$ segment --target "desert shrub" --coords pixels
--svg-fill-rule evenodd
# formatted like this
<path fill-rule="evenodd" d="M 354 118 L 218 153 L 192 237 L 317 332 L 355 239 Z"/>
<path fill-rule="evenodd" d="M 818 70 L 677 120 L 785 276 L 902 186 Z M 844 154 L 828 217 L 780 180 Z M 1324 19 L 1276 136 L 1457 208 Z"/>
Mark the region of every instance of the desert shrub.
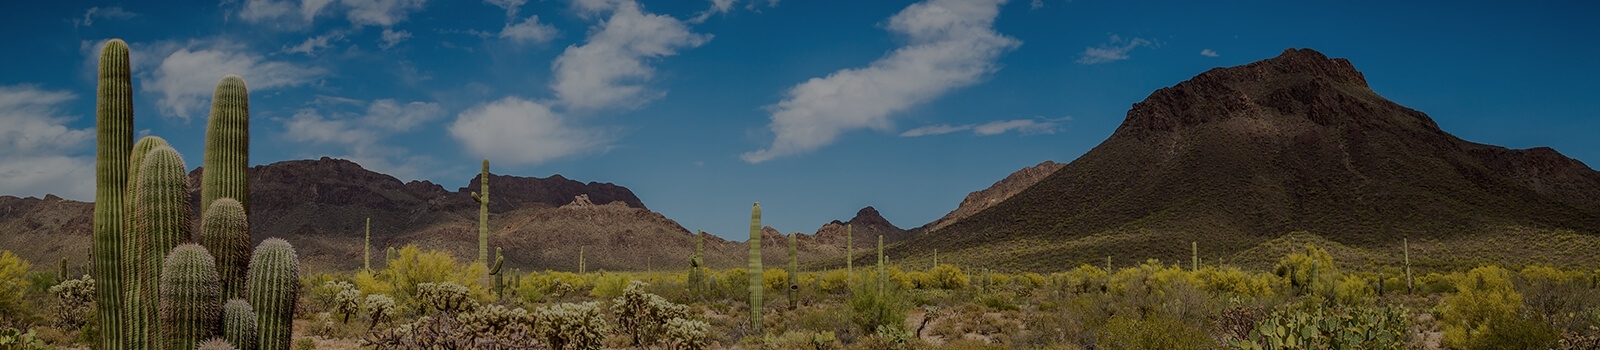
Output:
<path fill-rule="evenodd" d="M 1600 325 L 1584 317 L 1586 310 L 1600 306 L 1600 291 L 1591 286 L 1591 276 L 1581 270 L 1565 271 L 1548 266 L 1534 265 L 1525 267 L 1513 282 L 1522 293 L 1524 304 L 1528 311 L 1545 319 L 1560 331 L 1569 333 L 1580 332 L 1600 333 L 1600 328 L 1591 332 L 1590 327 Z"/>
<path fill-rule="evenodd" d="M 551 299 L 562 298 L 573 294 L 577 291 L 588 287 L 585 280 L 575 273 L 555 271 L 547 271 L 543 273 L 531 273 L 520 279 L 516 286 L 512 286 L 514 293 L 524 305 L 531 305 L 541 303 Z"/>
<path fill-rule="evenodd" d="M 89 314 L 96 296 L 95 280 L 88 275 L 84 275 L 80 278 L 67 280 L 49 288 L 49 292 L 56 297 L 57 303 L 55 325 L 65 329 L 78 329 L 88 320 L 87 315 Z"/>
<path fill-rule="evenodd" d="M 536 312 L 538 321 L 534 330 L 552 348 L 560 350 L 569 349 L 579 349 L 590 350 L 599 349 L 606 333 L 610 331 L 610 327 L 601 316 L 601 305 L 597 302 L 587 302 L 583 303 L 565 303 L 537 308 Z"/>
<path fill-rule="evenodd" d="M 743 347 L 750 349 L 776 350 L 799 349 L 832 349 L 839 345 L 832 331 L 817 332 L 806 330 L 795 331 L 791 330 L 777 334 L 770 333 L 757 336 L 747 336 L 738 343 Z"/>
<path fill-rule="evenodd" d="M 828 303 L 813 307 L 802 308 L 798 317 L 798 329 L 817 332 L 832 331 L 850 332 L 857 327 L 853 324 L 852 311 L 848 306 L 835 303 Z"/>
<path fill-rule="evenodd" d="M 1109 319 L 1096 335 L 1096 348 L 1111 349 L 1203 349 L 1212 347 L 1213 342 L 1204 331 L 1174 318 L 1163 316 L 1140 318 L 1119 315 Z"/>
<path fill-rule="evenodd" d="M 1509 271 L 1492 265 L 1473 269 L 1456 282 L 1456 293 L 1445 297 L 1441 318 L 1444 325 L 1444 344 L 1450 347 L 1468 349 L 1544 348 L 1555 342 L 1557 335 L 1551 325 L 1524 314 L 1522 295 L 1514 290 Z"/>
<path fill-rule="evenodd" d="M 1273 296 L 1277 287 L 1284 281 L 1273 274 L 1253 274 L 1231 267 L 1220 268 L 1212 266 L 1207 266 L 1194 273 L 1196 278 L 1200 281 L 1202 290 L 1221 296 L 1249 298 L 1260 298 Z"/>
<path fill-rule="evenodd" d="M 904 301 L 899 290 L 892 289 L 880 291 L 874 286 L 858 286 L 853 294 L 847 302 L 851 309 L 852 321 L 865 333 L 873 333 L 881 326 L 887 325 L 897 327 L 904 321 L 910 307 Z"/>
<path fill-rule="evenodd" d="M 1326 309 L 1322 301 L 1303 301 L 1297 305 L 1280 308 L 1256 324 L 1246 340 L 1228 339 L 1232 347 L 1244 349 L 1293 349 L 1297 348 L 1350 349 L 1405 349 L 1410 328 L 1408 310 L 1402 307 L 1373 308 L 1364 306 L 1341 309 Z"/>
<path fill-rule="evenodd" d="M 30 264 L 10 251 L 0 250 L 0 318 L 11 318 L 18 317 L 21 312 L 25 310 L 22 304 L 22 300 L 29 284 L 25 278 Z"/>
<path fill-rule="evenodd" d="M 1334 300 L 1341 305 L 1352 306 L 1360 306 L 1372 304 L 1376 298 L 1376 294 L 1373 284 L 1364 279 L 1359 276 L 1353 274 L 1344 276 L 1342 280 L 1335 286 Z"/>
<path fill-rule="evenodd" d="M 1014 276 L 1011 281 L 1020 287 L 1029 290 L 1036 290 L 1044 287 L 1047 281 L 1044 275 L 1031 272 L 1026 272 Z"/>
<path fill-rule="evenodd" d="M 1290 254 L 1279 261 L 1274 268 L 1274 274 L 1286 280 L 1295 295 L 1315 294 L 1320 295 L 1332 295 L 1339 276 L 1338 270 L 1331 256 L 1326 250 L 1307 244 L 1302 251 Z"/>
<path fill-rule="evenodd" d="M 602 299 L 614 298 L 621 295 L 625 289 L 632 280 L 628 275 L 622 273 L 604 272 L 597 274 L 591 274 L 590 281 L 594 285 L 588 294 L 592 297 Z"/>
<path fill-rule="evenodd" d="M 1108 294 L 1113 296 L 1110 307 L 1116 310 L 1115 314 L 1124 314 L 1131 313 L 1140 317 L 1147 317 L 1156 313 L 1162 313 L 1179 319 L 1197 323 L 1205 317 L 1213 306 L 1210 297 L 1196 287 L 1201 283 L 1199 279 L 1175 265 L 1162 265 L 1158 260 L 1150 259 L 1136 267 L 1121 269 L 1108 278 Z"/>
<path fill-rule="evenodd" d="M 1101 292 L 1107 291 L 1107 286 L 1108 272 L 1093 265 L 1085 264 L 1064 273 L 1064 286 L 1071 292 L 1078 293 Z"/>
<path fill-rule="evenodd" d="M 613 300 L 611 310 L 616 315 L 618 328 L 630 337 L 632 346 L 643 346 L 654 345 L 662 341 L 667 320 L 688 318 L 686 305 L 672 303 L 664 298 L 644 291 L 645 282 L 634 281 L 624 290 L 622 295 Z"/>
<path fill-rule="evenodd" d="M 848 273 L 844 270 L 833 270 L 825 273 L 821 276 L 820 287 L 824 292 L 836 294 L 840 294 L 848 291 L 851 284 L 848 278 Z"/>
<path fill-rule="evenodd" d="M 934 279 L 932 274 L 920 271 L 912 271 L 907 272 L 907 276 L 912 282 L 913 288 L 922 290 L 938 288 L 937 284 Z"/>
<path fill-rule="evenodd" d="M 1416 289 L 1423 294 L 1431 294 L 1456 293 L 1456 282 L 1461 276 L 1453 274 L 1449 275 L 1442 274 L 1435 272 L 1431 272 L 1427 274 L 1415 277 L 1413 284 Z"/>
<path fill-rule="evenodd" d="M 966 287 L 970 284 L 969 278 L 962 270 L 955 266 L 950 264 L 941 264 L 931 269 L 929 273 L 932 275 L 936 288 L 947 289 L 962 289 Z"/>
<path fill-rule="evenodd" d="M 663 332 L 665 343 L 668 349 L 676 349 L 695 350 L 706 349 L 708 345 L 708 332 L 711 325 L 704 321 L 681 318 L 675 318 L 665 321 Z"/>
<path fill-rule="evenodd" d="M 780 292 L 788 290 L 788 273 L 785 269 L 777 268 L 768 268 L 762 274 L 763 287 L 766 288 L 767 293 Z"/>
<path fill-rule="evenodd" d="M 469 298 L 480 301 L 492 300 L 487 288 L 478 282 L 479 278 L 487 274 L 487 268 L 481 264 L 465 264 L 459 262 L 447 252 L 431 250 L 423 251 L 414 244 L 410 244 L 397 251 L 397 257 L 387 265 L 385 269 L 369 277 L 363 277 L 364 273 L 357 273 L 354 283 L 363 293 L 392 295 L 401 304 L 401 308 L 417 305 L 418 286 L 424 283 L 435 283 L 449 282 L 467 288 Z"/>
<path fill-rule="evenodd" d="M 525 337 L 533 331 L 535 324 L 533 316 L 523 308 L 508 308 L 502 305 L 491 304 L 480 308 L 474 311 L 460 314 L 456 317 L 461 323 L 466 332 L 472 336 L 480 338 L 498 339 L 518 337 Z"/>

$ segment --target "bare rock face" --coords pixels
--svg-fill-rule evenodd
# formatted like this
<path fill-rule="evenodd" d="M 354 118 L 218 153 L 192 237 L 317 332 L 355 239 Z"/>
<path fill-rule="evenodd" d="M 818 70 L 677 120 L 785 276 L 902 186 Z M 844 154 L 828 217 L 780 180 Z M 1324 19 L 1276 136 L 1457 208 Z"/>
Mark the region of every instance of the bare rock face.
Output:
<path fill-rule="evenodd" d="M 969 193 L 955 210 L 932 222 L 914 230 L 920 232 L 928 232 L 935 231 L 979 212 L 1003 201 L 1031 186 L 1053 173 L 1065 165 L 1051 161 L 1046 161 L 1039 164 L 1021 169 L 985 189 Z"/>

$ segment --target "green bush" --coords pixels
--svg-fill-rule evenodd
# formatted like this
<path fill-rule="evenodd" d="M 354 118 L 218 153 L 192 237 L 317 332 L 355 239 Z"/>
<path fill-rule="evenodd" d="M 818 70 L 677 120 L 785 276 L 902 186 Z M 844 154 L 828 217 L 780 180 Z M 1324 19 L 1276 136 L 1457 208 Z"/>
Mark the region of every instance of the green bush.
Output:
<path fill-rule="evenodd" d="M 1335 284 L 1338 280 L 1339 273 L 1331 256 L 1326 250 L 1307 244 L 1301 252 L 1292 253 L 1279 261 L 1274 268 L 1274 274 L 1287 280 L 1295 295 L 1302 295 L 1313 294 L 1325 296 L 1333 295 Z"/>
<path fill-rule="evenodd" d="M 873 333 L 881 326 L 887 326 L 899 327 L 904 321 L 909 310 L 909 305 L 903 300 L 901 292 L 892 288 L 886 291 L 878 291 L 875 286 L 858 286 L 848 302 L 852 312 L 852 320 L 863 333 Z"/>
<path fill-rule="evenodd" d="M 1119 315 L 1111 318 L 1100 329 L 1096 338 L 1097 349 L 1204 349 L 1211 348 L 1214 343 L 1204 331 L 1177 319 L 1163 316 L 1154 316 L 1142 319 Z"/>
<path fill-rule="evenodd" d="M 1513 288 L 1510 271 L 1491 265 L 1473 269 L 1455 283 L 1456 293 L 1445 297 L 1441 317 L 1444 333 L 1444 345 L 1456 348 L 1469 349 L 1543 348 L 1555 343 L 1558 335 L 1548 323 L 1525 314 L 1522 295 Z"/>
<path fill-rule="evenodd" d="M 1359 276 L 1353 274 L 1344 276 L 1342 280 L 1335 286 L 1335 301 L 1341 305 L 1352 306 L 1361 306 L 1370 305 L 1376 300 L 1376 292 L 1372 282 L 1367 281 Z"/>
<path fill-rule="evenodd" d="M 970 284 L 970 280 L 967 274 L 957 267 L 950 264 L 940 264 L 929 271 L 934 281 L 936 288 L 957 290 L 966 288 Z"/>
<path fill-rule="evenodd" d="M 10 251 L 0 250 L 0 318 L 16 317 L 25 309 L 21 303 L 25 292 L 29 284 L 24 278 L 31 265 Z"/>

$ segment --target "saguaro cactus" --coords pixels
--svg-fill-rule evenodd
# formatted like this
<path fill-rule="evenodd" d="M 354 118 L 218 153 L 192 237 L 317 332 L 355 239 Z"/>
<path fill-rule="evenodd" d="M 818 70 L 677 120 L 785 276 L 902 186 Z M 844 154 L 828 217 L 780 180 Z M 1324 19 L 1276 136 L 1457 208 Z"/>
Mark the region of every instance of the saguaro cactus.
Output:
<path fill-rule="evenodd" d="M 157 324 L 158 316 L 159 279 L 166 253 L 180 244 L 191 240 L 191 223 L 186 168 L 181 156 L 170 147 L 157 147 L 146 154 L 141 164 L 133 197 L 134 226 L 133 235 L 129 239 L 137 243 L 138 249 L 126 251 L 139 256 L 139 261 L 135 268 L 139 276 L 124 281 L 128 306 L 135 307 L 136 317 L 129 320 L 137 319 L 123 328 L 130 333 L 130 346 L 144 346 L 148 348 L 160 348 L 164 341 Z"/>
<path fill-rule="evenodd" d="M 241 350 L 255 350 L 257 342 L 257 315 L 245 299 L 231 299 L 223 306 L 222 331 L 223 338 Z"/>
<path fill-rule="evenodd" d="M 485 158 L 482 163 L 482 168 L 479 179 L 480 181 L 481 192 L 472 193 L 472 198 L 480 204 L 479 221 L 479 245 L 477 263 L 482 264 L 487 263 L 488 253 L 488 207 L 490 199 L 489 194 L 489 161 Z"/>
<path fill-rule="evenodd" d="M 580 276 L 586 273 L 586 266 L 584 258 L 584 254 L 585 246 L 580 246 L 579 262 L 578 267 L 578 272 Z"/>
<path fill-rule="evenodd" d="M 690 258 L 690 269 L 688 277 L 691 291 L 698 297 L 704 288 L 705 282 L 704 272 L 702 269 L 704 265 L 703 242 L 705 233 L 702 231 L 697 231 L 696 236 L 696 245 L 695 252 Z"/>
<path fill-rule="evenodd" d="M 221 299 L 239 298 L 244 296 L 245 276 L 249 260 L 249 243 L 248 222 L 243 205 L 232 198 L 221 198 L 212 202 L 211 206 L 206 208 L 201 220 L 200 242 L 215 259 L 216 271 L 220 277 Z"/>
<path fill-rule="evenodd" d="M 218 285 L 219 277 L 214 264 L 214 258 L 201 246 L 190 243 L 175 247 L 164 261 L 160 281 L 160 328 L 165 337 L 165 349 L 193 349 L 199 342 L 217 335 L 221 310 Z"/>
<path fill-rule="evenodd" d="M 287 241 L 277 238 L 269 238 L 256 247 L 251 260 L 248 277 L 249 288 L 247 294 L 251 309 L 257 313 L 258 335 L 259 348 L 263 350 L 285 350 L 290 348 L 291 325 L 295 306 L 298 283 L 298 273 L 297 258 L 293 248 Z"/>
<path fill-rule="evenodd" d="M 363 269 L 369 271 L 371 270 L 370 261 L 370 250 L 371 246 L 370 241 L 370 216 L 366 221 L 364 232 L 363 255 L 364 258 Z"/>
<path fill-rule="evenodd" d="M 1192 255 L 1191 260 L 1192 258 L 1192 271 L 1198 271 L 1199 267 L 1198 251 L 1197 242 L 1193 241 L 1191 243 Z"/>
<path fill-rule="evenodd" d="M 497 247 L 495 250 L 495 259 L 493 265 L 490 266 L 489 273 L 493 278 L 493 292 L 497 298 L 503 298 L 503 290 L 505 286 L 504 281 L 504 277 L 502 273 L 502 269 L 504 258 L 501 248 Z"/>
<path fill-rule="evenodd" d="M 228 74 L 217 83 L 212 100 L 212 106 L 206 132 L 206 141 L 201 184 L 201 208 L 209 208 L 212 202 L 220 198 L 232 198 L 245 207 L 247 214 L 249 206 L 248 153 L 249 143 L 249 110 L 248 91 L 244 80 L 236 75 Z"/>
<path fill-rule="evenodd" d="M 750 237 L 747 243 L 749 247 L 749 284 L 751 319 L 753 329 L 759 333 L 763 327 L 762 312 L 764 305 L 762 298 L 763 287 L 762 278 L 763 271 L 760 253 L 761 243 L 761 209 L 758 201 L 753 205 L 751 217 Z"/>
<path fill-rule="evenodd" d="M 1403 238 L 1403 249 L 1405 269 L 1407 289 L 1407 294 L 1411 294 L 1414 293 L 1413 282 L 1413 277 L 1409 260 L 1409 248 L 1408 239 Z"/>
<path fill-rule="evenodd" d="M 846 256 L 847 270 L 847 277 L 846 279 L 847 283 L 853 283 L 853 262 L 854 258 L 853 251 L 853 224 L 847 224 L 847 252 Z"/>
<path fill-rule="evenodd" d="M 385 258 L 385 267 L 391 266 L 392 262 L 396 259 L 398 255 L 394 247 L 387 247 Z"/>
<path fill-rule="evenodd" d="M 126 347 L 123 325 L 128 314 L 123 304 L 125 266 L 129 266 L 124 256 L 126 213 L 124 207 L 125 188 L 128 182 L 129 157 L 133 144 L 133 116 L 131 76 L 128 47 L 122 39 L 112 39 L 103 45 L 99 62 L 96 107 L 96 187 L 92 228 L 93 252 L 92 275 L 99 285 L 96 289 L 97 322 L 102 336 L 98 347 L 104 349 L 116 349 Z"/>
<path fill-rule="evenodd" d="M 793 310 L 797 308 L 799 287 L 798 282 L 797 243 L 797 239 L 798 233 L 791 233 L 789 236 L 789 246 L 788 283 L 788 289 L 789 309 Z"/>
<path fill-rule="evenodd" d="M 887 273 L 883 251 L 883 238 L 881 234 L 878 237 L 877 251 L 878 289 L 879 293 L 885 291 L 885 283 L 887 279 Z"/>

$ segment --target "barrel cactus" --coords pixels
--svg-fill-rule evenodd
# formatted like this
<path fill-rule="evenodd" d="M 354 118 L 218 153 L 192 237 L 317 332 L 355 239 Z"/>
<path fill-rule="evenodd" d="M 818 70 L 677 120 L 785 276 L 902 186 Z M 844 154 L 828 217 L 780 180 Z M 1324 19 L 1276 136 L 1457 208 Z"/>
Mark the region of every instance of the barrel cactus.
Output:
<path fill-rule="evenodd" d="M 221 336 L 240 350 L 256 350 L 257 336 L 257 316 L 248 301 L 236 298 L 229 300 L 223 307 L 222 329 Z"/>
<path fill-rule="evenodd" d="M 290 348 L 290 340 L 298 283 L 298 272 L 297 259 L 294 249 L 287 241 L 277 238 L 269 238 L 258 245 L 253 254 L 249 267 L 247 296 L 252 309 L 257 315 L 258 332 L 257 343 L 261 350 L 284 350 Z"/>
<path fill-rule="evenodd" d="M 167 349 L 194 349 L 199 343 L 216 335 L 219 328 L 218 320 L 221 315 L 219 276 L 214 264 L 214 258 L 202 246 L 190 243 L 177 246 L 166 256 L 160 278 L 160 324 Z"/>

